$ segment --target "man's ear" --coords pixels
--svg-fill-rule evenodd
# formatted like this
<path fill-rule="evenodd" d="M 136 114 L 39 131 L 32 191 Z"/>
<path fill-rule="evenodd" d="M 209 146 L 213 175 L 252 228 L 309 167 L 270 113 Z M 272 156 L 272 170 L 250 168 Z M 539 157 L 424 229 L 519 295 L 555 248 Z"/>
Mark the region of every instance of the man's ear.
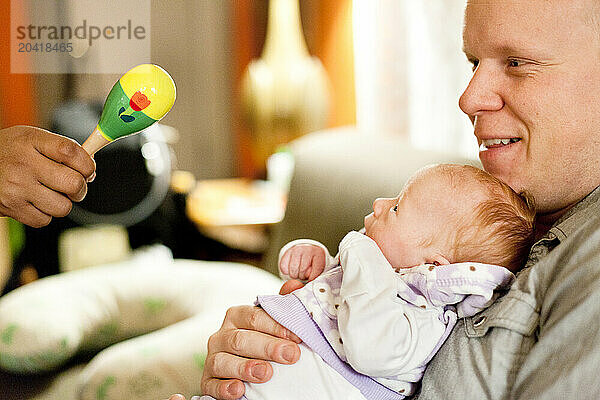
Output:
<path fill-rule="evenodd" d="M 442 265 L 446 265 L 450 264 L 450 261 L 440 254 L 436 253 L 436 254 L 428 258 L 426 261 L 427 264 Z"/>

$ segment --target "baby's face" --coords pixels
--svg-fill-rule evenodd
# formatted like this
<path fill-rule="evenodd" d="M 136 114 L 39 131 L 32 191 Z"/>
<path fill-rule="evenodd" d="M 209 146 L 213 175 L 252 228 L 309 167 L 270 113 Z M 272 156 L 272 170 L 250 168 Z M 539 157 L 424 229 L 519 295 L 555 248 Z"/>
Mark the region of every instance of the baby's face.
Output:
<path fill-rule="evenodd" d="M 441 174 L 434 169 L 418 173 L 395 198 L 378 198 L 373 203 L 373 212 L 365 217 L 366 234 L 376 242 L 387 259 L 394 268 L 404 268 L 426 263 L 445 264 L 452 262 L 449 258 L 452 249 L 446 234 L 459 228 L 459 218 L 452 218 L 474 208 L 475 196 L 468 195 L 468 188 L 457 188 L 452 186 L 447 174 Z M 461 195 L 456 196 L 459 190 Z"/>

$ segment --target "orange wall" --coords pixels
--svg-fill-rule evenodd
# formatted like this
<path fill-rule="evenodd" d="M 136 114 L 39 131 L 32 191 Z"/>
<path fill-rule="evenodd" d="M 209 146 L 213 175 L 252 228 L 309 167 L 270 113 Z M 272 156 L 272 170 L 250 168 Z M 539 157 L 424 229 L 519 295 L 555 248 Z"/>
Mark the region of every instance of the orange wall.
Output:
<path fill-rule="evenodd" d="M 245 1 L 234 1 L 232 5 L 233 21 L 232 40 L 233 74 L 234 80 L 232 98 L 234 105 L 232 126 L 233 138 L 235 157 L 237 161 L 237 170 L 235 174 L 246 177 L 254 177 L 256 168 L 251 157 L 251 152 L 245 150 L 251 147 L 251 140 L 250 133 L 242 121 L 240 105 L 240 84 L 245 68 L 252 58 L 257 57 L 255 48 L 257 39 L 256 34 L 256 24 L 254 16 L 254 9 L 251 2 Z"/>
<path fill-rule="evenodd" d="M 317 32 L 317 46 L 315 50 L 315 55 L 320 58 L 328 72 L 332 85 L 332 114 L 329 126 L 338 126 L 356 123 L 355 108 L 353 46 L 352 21 L 352 0 L 321 0 L 319 4 L 319 28 Z"/>
<path fill-rule="evenodd" d="M 18 124 L 28 124 L 33 125 L 37 124 L 37 114 L 33 97 L 33 75 L 29 74 L 11 74 L 10 71 L 10 3 L 9 1 L 0 1 L 0 127 L 6 127 Z M 23 10 L 15 10 L 18 12 L 23 12 Z"/>

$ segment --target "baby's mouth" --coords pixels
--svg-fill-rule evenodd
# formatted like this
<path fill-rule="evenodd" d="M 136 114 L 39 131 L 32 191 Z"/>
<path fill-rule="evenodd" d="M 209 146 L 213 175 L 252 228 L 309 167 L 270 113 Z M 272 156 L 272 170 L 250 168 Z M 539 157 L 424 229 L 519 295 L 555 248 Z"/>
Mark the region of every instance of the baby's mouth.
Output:
<path fill-rule="evenodd" d="M 371 227 L 373 220 L 372 222 L 373 217 L 373 213 L 370 214 L 366 216 L 365 217 L 363 223 L 364 223 L 363 232 L 360 232 L 366 234 L 367 236 L 369 235 L 365 232 Z"/>
<path fill-rule="evenodd" d="M 483 139 L 480 144 L 479 151 L 485 151 L 485 150 L 507 146 L 513 143 L 519 142 L 522 138 L 518 138 L 507 138 L 487 139 Z"/>

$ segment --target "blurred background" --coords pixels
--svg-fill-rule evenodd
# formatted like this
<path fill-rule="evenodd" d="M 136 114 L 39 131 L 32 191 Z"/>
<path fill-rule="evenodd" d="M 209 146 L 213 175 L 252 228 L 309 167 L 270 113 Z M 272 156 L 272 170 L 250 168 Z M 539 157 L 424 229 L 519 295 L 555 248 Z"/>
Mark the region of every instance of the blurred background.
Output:
<path fill-rule="evenodd" d="M 469 158 L 477 153 L 467 119 L 457 107 L 458 98 L 471 73 L 461 51 L 461 24 L 464 1 L 330 0 L 192 0 L 168 1 L 150 0 L 150 61 L 168 70 L 177 85 L 177 99 L 171 112 L 155 127 L 127 144 L 111 145 L 97 154 L 98 178 L 85 201 L 67 218 L 56 220 L 47 228 L 34 231 L 5 220 L 4 231 L 10 233 L 11 259 L 5 260 L 4 281 L 11 275 L 11 289 L 35 278 L 86 265 L 113 260 L 105 254 L 113 252 L 115 260 L 137 247 L 157 242 L 167 245 L 176 257 L 215 259 L 230 257 L 260 264 L 260 256 L 268 244 L 270 227 L 282 219 L 293 161 L 285 143 L 311 132 L 350 125 L 365 135 L 395 135 L 405 137 L 417 148 L 446 151 Z M 35 125 L 82 140 L 92 130 L 105 97 L 122 73 L 116 74 L 11 74 L 10 57 L 0 57 L 0 126 Z M 0 54 L 10 54 L 11 14 L 60 13 L 70 9 L 69 2 L 36 2 L 34 11 L 7 1 L 0 3 Z M 87 234 L 113 246 L 111 250 L 92 248 L 78 254 L 74 249 L 83 247 L 81 232 L 64 236 L 65 231 L 88 226 Z M 92 62 L 110 63 L 110 59 L 95 60 L 93 54 L 82 54 Z M 107 198 L 120 205 L 107 206 Z M 54 266 L 47 265 L 51 253 Z"/>
<path fill-rule="evenodd" d="M 233 304 L 251 303 L 258 293 L 275 293 L 282 282 L 276 277 L 279 249 L 289 241 L 301 237 L 319 240 L 335 255 L 339 241 L 350 230 L 359 230 L 376 197 L 395 196 L 409 176 L 424 165 L 442 162 L 474 163 L 477 148 L 468 119 L 458 108 L 458 99 L 473 72 L 460 49 L 464 0 L 63 0 L 4 0 L 0 2 L 0 129 L 16 125 L 35 125 L 83 142 L 98 122 L 106 96 L 120 76 L 137 64 L 156 63 L 170 73 L 177 87 L 177 100 L 165 118 L 138 134 L 117 140 L 96 153 L 97 175 L 86 196 L 65 218 L 54 218 L 47 227 L 32 229 L 8 218 L 0 218 L 0 397 L 37 400 L 64 399 L 140 400 L 166 398 L 172 393 L 199 394 L 208 337 L 221 323 L 225 310 Z M 34 52 L 36 42 L 55 43 L 50 39 L 18 39 L 19 26 L 79 26 L 85 21 L 88 26 L 134 26 L 143 29 L 143 38 L 99 39 L 92 44 L 80 37 L 61 41 L 73 48 L 69 54 Z M 190 329 L 182 338 L 171 329 Z M 19 42 L 32 51 L 16 53 Z M 139 335 L 116 346 L 108 346 Z"/>

